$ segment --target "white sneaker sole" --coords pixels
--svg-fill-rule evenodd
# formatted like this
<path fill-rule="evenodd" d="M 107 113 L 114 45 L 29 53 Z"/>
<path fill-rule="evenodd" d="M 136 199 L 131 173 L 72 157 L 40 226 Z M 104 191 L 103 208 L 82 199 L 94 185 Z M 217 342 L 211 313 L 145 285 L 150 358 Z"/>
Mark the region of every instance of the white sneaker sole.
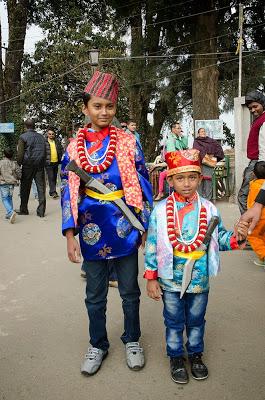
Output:
<path fill-rule="evenodd" d="M 10 223 L 13 224 L 14 224 L 16 217 L 17 214 L 14 212 L 13 212 L 9 220 Z"/>

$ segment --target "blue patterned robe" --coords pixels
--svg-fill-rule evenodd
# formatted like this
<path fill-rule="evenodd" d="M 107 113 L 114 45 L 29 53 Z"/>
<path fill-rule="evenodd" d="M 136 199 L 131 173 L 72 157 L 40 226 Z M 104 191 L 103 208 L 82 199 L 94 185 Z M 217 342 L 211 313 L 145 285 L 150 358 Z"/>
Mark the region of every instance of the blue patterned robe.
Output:
<path fill-rule="evenodd" d="M 66 167 L 70 160 L 67 150 L 62 160 L 61 179 L 62 228 L 63 234 L 68 228 L 77 228 L 82 255 L 85 260 L 98 260 L 114 258 L 125 256 L 133 253 L 137 250 L 140 240 L 140 234 L 126 219 L 116 205 L 109 201 L 98 200 L 87 196 L 83 191 L 84 187 L 81 182 L 79 194 L 78 207 L 78 226 L 76 227 L 74 221 L 71 209 L 69 188 L 68 183 L 68 174 Z M 144 207 L 143 211 L 137 212 L 131 206 L 130 208 L 147 230 L 152 206 L 152 191 L 144 161 L 144 157 L 142 151 L 136 142 L 135 164 L 143 194 Z M 105 172 L 98 174 L 93 174 L 93 177 L 99 180 L 113 191 L 122 190 L 122 184 L 116 158 L 115 156 L 112 164 Z M 98 158 L 102 156 L 106 150 L 109 140 L 109 135 L 102 141 L 103 147 L 94 154 L 92 158 Z M 94 144 L 86 141 L 87 149 Z"/>

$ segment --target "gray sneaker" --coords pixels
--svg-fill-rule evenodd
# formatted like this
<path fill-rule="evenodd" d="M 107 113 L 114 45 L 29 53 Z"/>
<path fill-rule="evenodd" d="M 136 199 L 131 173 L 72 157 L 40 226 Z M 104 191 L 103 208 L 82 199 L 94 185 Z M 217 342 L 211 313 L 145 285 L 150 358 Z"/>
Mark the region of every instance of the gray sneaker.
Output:
<path fill-rule="evenodd" d="M 85 375 L 94 375 L 100 368 L 103 361 L 106 357 L 108 355 L 108 351 L 104 351 L 100 349 L 94 347 L 90 347 L 87 354 L 85 354 L 85 359 L 81 367 L 81 373 Z"/>
<path fill-rule="evenodd" d="M 129 368 L 135 370 L 139 370 L 143 368 L 145 363 L 143 347 L 140 347 L 139 342 L 130 342 L 125 345 L 126 350 L 126 358 L 127 364 Z"/>

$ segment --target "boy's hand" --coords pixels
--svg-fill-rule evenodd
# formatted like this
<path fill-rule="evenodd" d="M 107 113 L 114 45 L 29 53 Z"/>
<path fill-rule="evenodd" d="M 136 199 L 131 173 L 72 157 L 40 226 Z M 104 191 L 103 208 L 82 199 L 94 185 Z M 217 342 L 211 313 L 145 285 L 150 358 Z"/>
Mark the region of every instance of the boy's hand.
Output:
<path fill-rule="evenodd" d="M 69 260 L 74 263 L 80 263 L 81 261 L 81 256 L 80 247 L 78 241 L 75 239 L 72 228 L 71 230 L 70 228 L 66 233 L 67 243 L 67 251 Z"/>
<path fill-rule="evenodd" d="M 241 216 L 240 221 L 245 221 L 250 223 L 249 229 L 248 231 L 248 235 L 250 235 L 258 222 L 260 218 L 263 206 L 263 205 L 258 203 L 254 203 L 254 205 Z"/>
<path fill-rule="evenodd" d="M 157 301 L 158 301 L 161 299 L 162 293 L 160 286 L 157 280 L 148 280 L 147 283 L 147 293 L 149 297 Z"/>
<path fill-rule="evenodd" d="M 240 220 L 235 226 L 234 230 L 236 237 L 237 240 L 241 241 L 246 239 L 248 234 L 249 226 L 250 225 L 249 222 L 244 221 Z"/>

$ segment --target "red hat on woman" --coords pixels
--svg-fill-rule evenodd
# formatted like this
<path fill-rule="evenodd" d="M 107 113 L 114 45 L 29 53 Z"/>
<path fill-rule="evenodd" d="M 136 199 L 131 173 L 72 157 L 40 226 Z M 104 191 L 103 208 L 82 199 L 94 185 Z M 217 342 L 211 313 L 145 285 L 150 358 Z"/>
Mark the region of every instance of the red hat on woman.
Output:
<path fill-rule="evenodd" d="M 175 174 L 186 172 L 196 172 L 201 173 L 201 168 L 200 164 L 199 151 L 195 149 L 184 150 L 171 152 L 166 153 L 165 158 L 167 165 L 168 165 L 167 176 L 171 176 Z"/>
<path fill-rule="evenodd" d="M 103 98 L 111 101 L 116 104 L 118 97 L 118 83 L 117 79 L 114 74 L 99 72 L 101 71 L 96 71 L 85 87 L 84 92 L 94 96 Z"/>

